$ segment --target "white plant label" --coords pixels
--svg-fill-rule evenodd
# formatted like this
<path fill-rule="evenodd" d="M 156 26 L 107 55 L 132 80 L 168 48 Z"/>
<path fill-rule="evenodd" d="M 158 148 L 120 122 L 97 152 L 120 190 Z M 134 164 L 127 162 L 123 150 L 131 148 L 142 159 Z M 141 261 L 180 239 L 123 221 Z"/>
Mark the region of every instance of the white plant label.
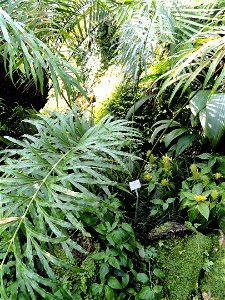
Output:
<path fill-rule="evenodd" d="M 131 191 L 136 190 L 141 187 L 141 184 L 139 180 L 134 180 L 136 181 L 129 182 L 129 184 Z"/>

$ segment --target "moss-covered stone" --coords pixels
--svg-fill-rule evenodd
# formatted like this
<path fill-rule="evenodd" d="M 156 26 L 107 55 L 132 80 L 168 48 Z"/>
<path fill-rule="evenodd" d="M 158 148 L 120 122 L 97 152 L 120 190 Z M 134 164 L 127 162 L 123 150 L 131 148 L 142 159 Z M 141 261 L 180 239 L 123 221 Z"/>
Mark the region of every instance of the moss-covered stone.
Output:
<path fill-rule="evenodd" d="M 190 234 L 193 233 L 193 230 L 184 226 L 185 225 L 180 224 L 176 222 L 167 222 L 151 230 L 147 236 L 148 240 L 153 241 L 168 238 L 172 236 L 182 236 L 186 234 Z"/>
<path fill-rule="evenodd" d="M 170 300 L 189 300 L 191 296 L 192 292 L 198 289 L 198 284 L 199 276 L 204 264 L 207 255 L 211 250 L 212 246 L 211 239 L 200 233 L 189 236 L 185 236 L 184 238 L 175 238 L 163 241 L 156 242 L 156 247 L 158 250 L 158 267 L 163 270 L 165 274 L 164 283 L 164 287 L 165 299 Z"/>
<path fill-rule="evenodd" d="M 211 296 L 210 300 L 224 300 L 225 298 L 225 249 L 223 248 L 215 252 L 210 255 L 210 259 L 213 263 L 213 264 L 205 274 L 205 275 L 201 283 L 201 286 L 202 294 L 210 295 Z"/>

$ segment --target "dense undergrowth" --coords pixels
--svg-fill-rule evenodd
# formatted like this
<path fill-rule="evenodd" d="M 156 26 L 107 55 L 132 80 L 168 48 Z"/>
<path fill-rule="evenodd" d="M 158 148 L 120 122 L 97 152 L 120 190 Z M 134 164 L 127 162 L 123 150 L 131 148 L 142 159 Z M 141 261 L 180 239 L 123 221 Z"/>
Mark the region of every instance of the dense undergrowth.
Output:
<path fill-rule="evenodd" d="M 141 138 L 139 132 L 126 120 L 114 121 L 108 115 L 95 125 L 92 119 L 84 116 L 79 120 L 78 113 L 74 110 L 67 114 L 56 114 L 50 117 L 41 115 L 34 120 L 28 120 L 36 129 L 36 135 L 25 135 L 21 141 L 8 137 L 9 141 L 18 146 L 14 149 L 7 149 L 1 153 L 0 179 L 1 217 L 1 299 L 83 299 L 167 299 L 176 299 L 179 288 L 174 274 L 164 261 L 163 247 L 171 247 L 189 257 L 194 250 L 189 249 L 189 244 L 197 243 L 199 252 L 197 264 L 199 264 L 198 271 L 181 299 L 187 299 L 194 292 L 194 287 L 208 258 L 205 253 L 211 253 L 212 249 L 211 241 L 200 247 L 200 235 L 195 234 L 186 242 L 182 240 L 175 246 L 162 242 L 157 245 L 150 241 L 147 233 L 158 225 L 170 221 L 188 222 L 200 231 L 211 230 L 219 227 L 224 231 L 224 201 L 225 197 L 224 178 L 224 157 L 205 153 L 187 160 L 167 156 L 159 157 L 147 154 L 147 160 L 137 156 L 136 144 Z M 144 163 L 144 167 L 140 178 L 142 185 L 139 191 L 139 202 L 129 188 L 129 182 L 134 180 Z M 183 275 L 177 275 L 181 281 L 181 286 L 190 275 L 182 266 Z M 182 268 L 176 260 L 175 270 Z M 168 264 L 173 264 L 172 259 L 166 257 Z M 164 233 L 164 237 L 171 237 L 171 233 Z M 203 241 L 209 239 L 202 236 Z M 172 243 L 177 243 L 175 237 Z"/>
<path fill-rule="evenodd" d="M 36 1 L 17 0 L 13 1 L 1 1 L 0 16 L 0 59 L 3 72 L 0 87 L 0 150 L 0 189 L 0 300 L 68 299 L 73 300 L 223 300 L 225 293 L 224 284 L 225 180 L 225 150 L 224 146 L 225 122 L 224 66 L 225 48 L 224 38 L 225 30 L 223 1 L 207 1 L 186 3 L 174 1 L 75 0 L 67 1 Z M 122 64 L 125 79 L 102 104 L 100 108 L 96 107 L 93 85 L 106 70 Z M 49 89 L 57 101 L 61 97 L 68 106 L 70 112 L 36 115 L 35 109 L 40 109 L 47 100 Z M 139 179 L 138 188 L 131 191 L 129 184 Z M 76 100 L 81 112 L 74 106 Z M 83 113 L 88 105 L 89 113 Z"/>

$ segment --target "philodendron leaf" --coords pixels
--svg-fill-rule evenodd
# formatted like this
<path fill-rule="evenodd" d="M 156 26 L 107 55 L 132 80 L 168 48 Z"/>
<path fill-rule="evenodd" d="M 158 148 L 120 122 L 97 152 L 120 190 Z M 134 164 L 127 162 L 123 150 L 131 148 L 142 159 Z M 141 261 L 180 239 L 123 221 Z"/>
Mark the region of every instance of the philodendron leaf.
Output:
<path fill-rule="evenodd" d="M 204 216 L 206 220 L 208 220 L 210 211 L 208 205 L 205 203 L 202 202 L 198 203 L 198 210 L 202 216 Z"/>
<path fill-rule="evenodd" d="M 213 147 L 217 145 L 225 131 L 225 94 L 216 94 L 210 95 L 211 91 L 205 90 L 207 91 L 199 91 L 193 98 L 190 102 L 190 107 L 193 114 L 195 116 L 199 113 L 199 118 L 204 132 Z"/>
<path fill-rule="evenodd" d="M 193 115 L 195 116 L 206 107 L 206 104 L 210 96 L 210 92 L 212 91 L 206 90 L 200 90 L 191 100 L 189 106 L 190 104 L 190 108 Z"/>
<path fill-rule="evenodd" d="M 212 95 L 210 99 L 207 103 L 206 110 L 206 124 L 205 128 L 203 128 L 206 135 L 209 139 L 209 140 L 212 145 L 212 146 L 216 146 L 221 138 L 225 131 L 225 94 L 214 94 L 216 95 Z"/>

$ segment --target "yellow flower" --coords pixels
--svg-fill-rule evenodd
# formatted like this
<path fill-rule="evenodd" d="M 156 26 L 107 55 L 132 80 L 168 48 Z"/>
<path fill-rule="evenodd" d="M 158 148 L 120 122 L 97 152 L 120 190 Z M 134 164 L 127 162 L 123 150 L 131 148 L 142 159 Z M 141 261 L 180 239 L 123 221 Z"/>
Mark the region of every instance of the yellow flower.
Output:
<path fill-rule="evenodd" d="M 200 177 L 200 173 L 199 172 L 196 164 L 192 164 L 190 167 L 190 169 L 195 180 L 198 180 Z"/>
<path fill-rule="evenodd" d="M 222 174 L 218 172 L 214 174 L 215 179 L 217 180 L 221 178 L 222 176 Z"/>
<path fill-rule="evenodd" d="M 163 156 L 162 159 L 164 163 L 167 163 L 171 161 L 172 159 L 172 158 L 166 155 L 167 156 Z"/>
<path fill-rule="evenodd" d="M 204 201 L 208 198 L 206 196 L 202 195 L 195 195 L 194 200 L 197 202 Z"/>
<path fill-rule="evenodd" d="M 157 159 L 158 158 L 154 156 L 151 152 L 151 150 L 148 150 L 146 154 L 147 159 L 148 159 L 151 164 L 155 164 L 154 163 Z"/>
<path fill-rule="evenodd" d="M 168 186 L 169 184 L 169 180 L 167 179 L 162 179 L 161 182 L 162 186 Z"/>
<path fill-rule="evenodd" d="M 171 169 L 171 165 L 170 160 L 171 162 L 172 158 L 166 155 L 167 156 L 163 156 L 162 159 L 165 172 L 167 172 Z"/>
<path fill-rule="evenodd" d="M 152 178 L 151 174 L 147 172 L 144 177 L 144 178 L 146 181 L 150 181 Z"/>
<path fill-rule="evenodd" d="M 211 197 L 214 201 L 215 200 L 218 198 L 219 194 L 217 190 L 212 190 L 211 193 Z"/>
<path fill-rule="evenodd" d="M 190 167 L 190 169 L 192 173 L 192 174 L 198 172 L 198 169 L 196 164 L 192 164 Z"/>

